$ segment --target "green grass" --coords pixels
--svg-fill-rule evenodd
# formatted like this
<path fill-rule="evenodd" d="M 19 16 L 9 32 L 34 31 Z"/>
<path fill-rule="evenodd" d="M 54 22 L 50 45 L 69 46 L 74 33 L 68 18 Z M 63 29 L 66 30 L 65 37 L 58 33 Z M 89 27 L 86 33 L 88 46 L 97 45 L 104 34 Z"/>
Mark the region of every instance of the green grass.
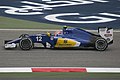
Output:
<path fill-rule="evenodd" d="M 13 78 L 11 77 L 18 78 L 30 78 L 34 77 L 49 78 L 120 78 L 120 74 L 106 73 L 80 73 L 76 72 L 78 73 L 73 72 L 67 73 L 57 72 L 59 73 L 55 72 L 51 72 L 45 73 L 47 72 L 44 72 L 40 73 L 0 73 L 0 77 L 9 77 Z"/>
<path fill-rule="evenodd" d="M 43 23 L 31 21 L 17 19 L 11 18 L 0 16 L 0 28 L 3 29 L 61 29 L 62 27 L 62 26 L 50 24 Z"/>

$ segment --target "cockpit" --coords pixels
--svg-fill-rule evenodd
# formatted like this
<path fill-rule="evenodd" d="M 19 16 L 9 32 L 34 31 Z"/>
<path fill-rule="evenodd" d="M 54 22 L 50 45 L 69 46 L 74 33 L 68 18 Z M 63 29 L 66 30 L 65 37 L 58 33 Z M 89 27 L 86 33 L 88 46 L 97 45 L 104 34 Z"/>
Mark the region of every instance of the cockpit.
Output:
<path fill-rule="evenodd" d="M 63 28 L 63 29 L 55 32 L 54 35 L 57 36 L 69 34 L 72 34 L 72 30 L 70 28 L 64 27 Z"/>
<path fill-rule="evenodd" d="M 57 31 L 53 34 L 56 36 L 62 35 L 63 33 L 63 31 L 61 30 Z"/>

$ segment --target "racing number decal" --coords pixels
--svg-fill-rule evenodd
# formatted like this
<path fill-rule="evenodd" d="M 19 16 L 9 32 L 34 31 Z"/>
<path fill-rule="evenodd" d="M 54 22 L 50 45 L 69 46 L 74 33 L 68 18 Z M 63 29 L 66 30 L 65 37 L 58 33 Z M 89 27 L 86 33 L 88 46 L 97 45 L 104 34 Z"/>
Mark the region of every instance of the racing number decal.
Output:
<path fill-rule="evenodd" d="M 36 39 L 38 41 L 42 41 L 42 37 L 41 36 L 37 36 Z"/>

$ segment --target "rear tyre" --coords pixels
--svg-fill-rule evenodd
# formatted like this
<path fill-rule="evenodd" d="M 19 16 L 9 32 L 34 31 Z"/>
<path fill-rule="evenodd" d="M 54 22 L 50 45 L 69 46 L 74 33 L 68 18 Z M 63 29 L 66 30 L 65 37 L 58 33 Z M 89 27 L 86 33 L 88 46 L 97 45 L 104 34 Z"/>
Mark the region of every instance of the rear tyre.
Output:
<path fill-rule="evenodd" d="M 99 51 L 103 51 L 107 49 L 106 48 L 108 47 L 108 45 L 106 40 L 102 38 L 98 38 L 95 42 L 95 49 Z"/>
<path fill-rule="evenodd" d="M 29 38 L 22 38 L 19 43 L 20 48 L 23 50 L 29 50 L 33 48 L 33 43 L 31 39 Z"/>

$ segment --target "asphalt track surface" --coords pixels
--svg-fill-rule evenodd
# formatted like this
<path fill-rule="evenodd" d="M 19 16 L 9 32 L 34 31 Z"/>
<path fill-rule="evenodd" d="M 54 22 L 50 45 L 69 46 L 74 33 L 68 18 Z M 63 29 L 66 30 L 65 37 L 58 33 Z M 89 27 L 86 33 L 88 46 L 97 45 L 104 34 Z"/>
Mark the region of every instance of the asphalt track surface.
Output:
<path fill-rule="evenodd" d="M 17 38 L 20 34 L 26 33 L 33 34 L 39 33 L 40 32 L 34 31 L 0 31 L 0 67 L 41 67 L 45 66 L 54 67 L 60 66 L 67 67 L 101 67 L 120 67 L 120 44 L 119 46 L 120 40 L 120 32 L 114 33 L 114 44 L 110 45 L 106 51 L 87 50 L 74 50 L 76 49 L 70 50 L 61 50 L 57 49 L 53 50 L 49 49 L 40 49 L 40 48 L 29 50 L 31 51 L 23 51 L 18 47 L 17 49 L 11 50 L 5 50 L 3 46 L 4 45 L 3 41 L 9 39 L 13 39 Z M 45 33 L 46 32 L 42 32 L 40 33 Z"/>

